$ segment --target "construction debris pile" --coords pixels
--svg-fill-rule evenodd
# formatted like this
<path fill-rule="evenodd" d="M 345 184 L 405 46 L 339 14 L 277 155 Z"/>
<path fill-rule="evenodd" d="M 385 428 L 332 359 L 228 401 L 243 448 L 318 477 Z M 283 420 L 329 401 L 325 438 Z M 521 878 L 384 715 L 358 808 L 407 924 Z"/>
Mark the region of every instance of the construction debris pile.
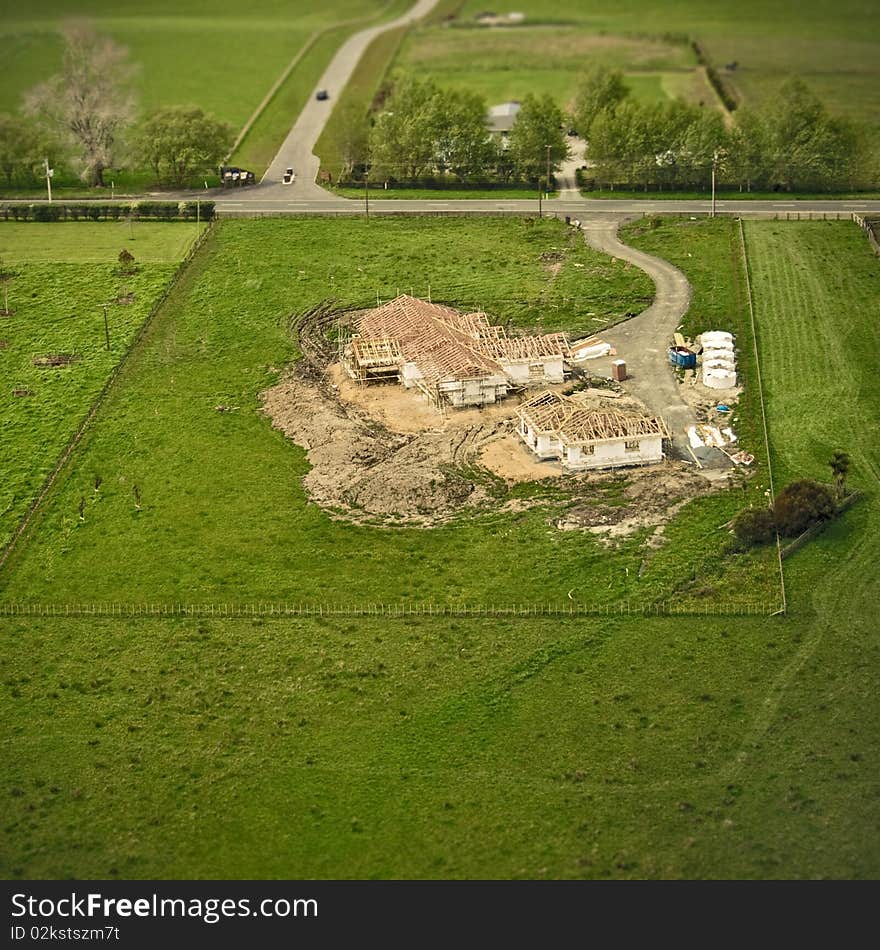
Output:
<path fill-rule="evenodd" d="M 569 345 L 563 334 L 509 337 L 503 327 L 491 325 L 485 312 L 464 313 L 407 295 L 401 295 L 388 303 L 360 314 L 355 323 L 356 332 L 343 350 L 342 361 L 350 377 L 358 382 L 397 380 L 407 388 L 417 388 L 437 408 L 491 405 L 513 389 L 564 381 L 564 362 L 569 357 Z"/>

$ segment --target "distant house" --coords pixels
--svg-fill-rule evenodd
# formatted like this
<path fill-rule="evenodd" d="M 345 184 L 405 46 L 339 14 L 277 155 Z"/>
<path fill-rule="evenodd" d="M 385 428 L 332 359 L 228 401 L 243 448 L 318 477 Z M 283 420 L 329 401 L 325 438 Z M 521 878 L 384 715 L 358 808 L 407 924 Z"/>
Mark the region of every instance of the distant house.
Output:
<path fill-rule="evenodd" d="M 475 16 L 475 20 L 479 25 L 486 26 L 507 26 L 520 24 L 524 22 L 525 18 L 525 14 L 521 12 L 511 12 L 504 14 L 497 14 L 493 12 L 481 12 Z"/>
<path fill-rule="evenodd" d="M 489 108 L 486 122 L 489 132 L 494 136 L 505 139 L 514 126 L 521 107 L 520 101 L 510 101 Z"/>
<path fill-rule="evenodd" d="M 662 419 L 641 414 L 610 410 L 591 409 L 575 400 L 548 390 L 523 403 L 517 410 L 519 435 L 528 448 L 541 460 L 558 459 L 565 470 L 578 471 L 650 464 L 661 461 L 663 457 L 663 439 L 669 437 L 668 429 Z"/>
<path fill-rule="evenodd" d="M 356 332 L 344 349 L 343 364 L 349 375 L 358 382 L 397 380 L 406 388 L 416 388 L 428 397 L 436 408 L 487 405 L 505 397 L 511 389 L 563 382 L 569 349 L 566 338 L 561 334 L 509 337 L 503 327 L 491 325 L 485 312 L 461 313 L 451 308 L 402 294 L 390 302 L 361 314 L 356 323 Z"/>

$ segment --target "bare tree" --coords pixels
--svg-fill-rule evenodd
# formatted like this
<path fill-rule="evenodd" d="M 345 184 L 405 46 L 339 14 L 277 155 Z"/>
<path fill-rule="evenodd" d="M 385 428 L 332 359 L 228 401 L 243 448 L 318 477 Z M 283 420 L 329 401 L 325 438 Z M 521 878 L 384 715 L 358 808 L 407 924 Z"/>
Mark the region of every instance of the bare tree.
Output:
<path fill-rule="evenodd" d="M 83 21 L 70 21 L 63 27 L 64 47 L 62 73 L 52 77 L 28 92 L 25 97 L 25 110 L 42 119 L 49 128 L 60 133 L 76 154 L 83 181 L 96 186 L 104 186 L 103 172 L 112 165 L 120 131 L 134 119 L 135 102 L 130 86 L 135 69 L 128 61 L 128 51 L 108 37 L 97 34 L 91 25 Z"/>

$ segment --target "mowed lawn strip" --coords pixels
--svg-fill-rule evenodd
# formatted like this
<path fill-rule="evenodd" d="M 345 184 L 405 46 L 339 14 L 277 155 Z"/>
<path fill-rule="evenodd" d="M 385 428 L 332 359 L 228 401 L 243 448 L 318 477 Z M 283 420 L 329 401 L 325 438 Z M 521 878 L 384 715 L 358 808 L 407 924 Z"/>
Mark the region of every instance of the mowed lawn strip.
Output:
<path fill-rule="evenodd" d="M 196 225 L 137 223 L 130 230 L 127 225 L 77 222 L 68 224 L 0 224 L 0 260 L 13 275 L 7 286 L 11 317 L 0 317 L 0 380 L 0 538 L 0 547 L 6 543 L 111 372 L 125 352 L 197 234 Z M 136 273 L 120 275 L 117 257 L 123 247 L 135 256 Z M 73 357 L 68 366 L 44 367 L 34 363 L 55 356 Z M 104 303 L 107 307 L 107 329 L 104 324 Z"/>
<path fill-rule="evenodd" d="M 728 537 L 720 529 L 742 503 L 742 493 L 725 492 L 695 503 L 682 518 L 688 544 L 651 564 L 642 530 L 611 549 L 590 535 L 555 529 L 553 508 L 488 513 L 431 530 L 358 526 L 336 520 L 308 500 L 301 483 L 308 466 L 304 452 L 272 428 L 260 409 L 259 395 L 297 354 L 287 327 L 289 317 L 329 297 L 346 306 L 371 306 L 404 290 L 471 309 L 481 308 L 516 327 L 589 333 L 651 302 L 650 284 L 642 271 L 589 250 L 577 233 L 554 221 L 495 219 L 449 222 L 438 219 L 366 221 L 308 220 L 223 222 L 157 320 L 154 336 L 131 363 L 52 500 L 31 544 L 11 563 L 4 579 L 4 599 L 36 601 L 310 602 L 569 603 L 574 588 L 580 603 L 599 604 L 628 599 L 643 603 L 668 595 L 706 559 L 716 560 Z M 756 583 L 746 599 L 772 602 L 772 584 Z M 541 259 L 548 251 L 565 255 L 563 270 L 554 275 Z M 611 498 L 626 484 L 626 474 L 608 481 Z M 99 494 L 89 488 L 96 472 L 105 480 Z M 103 570 L 95 577 L 95 550 L 102 551 Z M 81 521 L 77 506 L 85 495 L 88 505 Z"/>

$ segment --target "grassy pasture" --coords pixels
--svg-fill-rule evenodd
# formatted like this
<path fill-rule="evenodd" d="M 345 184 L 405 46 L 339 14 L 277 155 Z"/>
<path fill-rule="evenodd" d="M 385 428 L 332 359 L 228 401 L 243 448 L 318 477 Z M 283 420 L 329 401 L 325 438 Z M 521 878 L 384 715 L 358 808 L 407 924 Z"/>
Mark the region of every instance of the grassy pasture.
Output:
<path fill-rule="evenodd" d="M 351 22 L 398 14 L 408 7 L 406 0 L 334 0 L 326 5 L 292 4 L 271 0 L 255 10 L 235 3 L 206 3 L 201 0 L 187 0 L 183 5 L 165 0 L 152 4 L 135 2 L 111 3 L 106 0 L 82 0 L 74 9 L 62 0 L 44 0 L 24 6 L 2 0 L 0 61 L 5 79 L 0 94 L 0 111 L 17 111 L 23 92 L 60 69 L 62 45 L 58 29 L 71 15 L 90 18 L 98 29 L 129 48 L 132 62 L 141 65 L 135 83 L 143 110 L 174 104 L 195 104 L 240 130 L 282 71 L 315 32 L 334 27 L 314 45 L 291 74 L 235 156 L 236 161 L 259 172 L 267 166 L 336 49 L 356 27 Z M 150 181 L 134 172 L 116 176 L 119 187 L 138 190 L 148 186 Z"/>
<path fill-rule="evenodd" d="M 560 222 L 504 219 L 450 222 L 433 219 L 374 221 L 224 221 L 166 309 L 89 435 L 82 459 L 63 479 L 32 544 L 14 558 L 4 585 L 6 598 L 122 600 L 272 600 L 334 602 L 392 601 L 561 602 L 574 587 L 591 603 L 660 597 L 705 572 L 716 582 L 725 533 L 718 530 L 743 502 L 741 494 L 723 493 L 693 503 L 674 529 L 678 549 L 666 545 L 647 559 L 640 534 L 624 540 L 613 555 L 594 538 L 550 528 L 547 510 L 485 515 L 432 530 L 356 526 L 334 521 L 305 498 L 300 480 L 307 467 L 303 452 L 269 427 L 259 411 L 258 395 L 297 352 L 286 330 L 287 316 L 332 295 L 342 304 L 363 306 L 409 289 L 466 307 L 481 307 L 515 325 L 589 333 L 650 301 L 652 289 L 641 271 L 593 252 Z M 736 599 L 775 601 L 773 572 L 728 591 Z M 77 504 L 92 473 L 101 473 L 107 487 L 90 498 L 85 522 L 78 521 Z M 721 234 L 717 281 L 734 281 L 728 237 Z M 554 277 L 541 265 L 541 253 L 562 247 L 566 266 Z M 762 574 L 762 556 L 746 559 L 746 575 Z M 92 570 L 96 546 L 106 553 L 100 577 Z M 132 483 L 139 486 L 144 504 L 139 514 L 132 505 Z M 216 405 L 238 406 L 234 413 L 217 414 Z M 623 482 L 613 479 L 608 490 L 611 498 Z"/>
<path fill-rule="evenodd" d="M 677 88 L 691 98 L 690 85 L 694 80 L 696 59 L 688 45 L 650 38 L 601 36 L 571 27 L 539 26 L 503 30 L 431 28 L 412 31 L 403 46 L 394 66 L 431 78 L 444 87 L 472 90 L 484 96 L 490 104 L 521 99 L 529 92 L 540 94 L 549 93 L 563 106 L 569 106 L 580 77 L 590 63 L 597 62 L 625 70 L 636 95 L 641 99 L 665 98 L 668 78 L 681 73 Z"/>
<path fill-rule="evenodd" d="M 10 317 L 0 317 L 0 380 L 0 445 L 0 544 L 5 543 L 94 399 L 197 234 L 194 225 L 135 223 L 129 236 L 128 225 L 77 222 L 68 224 L 7 224 L 0 228 L 0 256 L 7 267 L 18 274 L 9 284 Z M 73 353 L 77 360 L 64 368 L 39 368 L 32 360 L 53 353 Z M 123 246 L 130 250 L 140 267 L 132 276 L 117 275 L 117 255 Z M 109 305 L 110 351 L 106 349 L 102 304 L 128 294 L 135 296 L 131 303 Z M 13 390 L 30 390 L 34 395 L 16 396 Z"/>
<path fill-rule="evenodd" d="M 867 498 L 786 563 L 791 611 L 786 618 L 652 618 L 545 621 L 253 621 L 0 619 L 0 713 L 7 728 L 2 865 L 3 877 L 702 878 L 875 878 L 880 875 L 878 705 L 867 700 L 880 690 L 880 637 L 876 623 L 878 538 L 877 389 L 870 384 L 877 358 L 872 320 L 880 301 L 879 264 L 859 230 L 845 223 L 760 222 L 746 227 L 776 476 L 827 476 L 826 455 L 839 446 L 854 455 L 853 481 Z M 740 316 L 742 286 L 731 275 L 737 236 L 732 222 L 676 222 L 631 227 L 625 238 L 684 265 L 696 289 L 687 330 Z M 246 259 L 248 226 L 238 223 L 219 232 L 213 268 Z M 177 356 L 194 347 L 179 309 L 174 332 L 157 335 L 154 349 Z M 257 553 L 270 536 L 242 516 Z M 194 537 L 193 558 L 212 556 Z M 190 436 L 192 417 L 182 415 L 178 425 Z"/>
<path fill-rule="evenodd" d="M 689 36 L 700 42 L 717 68 L 736 60 L 738 69 L 724 76 L 747 102 L 772 97 L 781 80 L 796 73 L 816 89 L 830 109 L 880 123 L 880 8 L 857 0 L 847 0 L 831 6 L 818 0 L 808 0 L 793 7 L 789 0 L 750 0 L 726 6 L 706 0 L 673 0 L 659 4 L 644 0 L 569 4 L 563 9 L 550 0 L 525 0 L 516 7 L 535 23 L 564 24 L 600 36 L 644 37 Z M 476 0 L 466 0 L 458 16 L 465 23 L 485 8 Z M 514 33 L 526 27 L 478 32 Z"/>

